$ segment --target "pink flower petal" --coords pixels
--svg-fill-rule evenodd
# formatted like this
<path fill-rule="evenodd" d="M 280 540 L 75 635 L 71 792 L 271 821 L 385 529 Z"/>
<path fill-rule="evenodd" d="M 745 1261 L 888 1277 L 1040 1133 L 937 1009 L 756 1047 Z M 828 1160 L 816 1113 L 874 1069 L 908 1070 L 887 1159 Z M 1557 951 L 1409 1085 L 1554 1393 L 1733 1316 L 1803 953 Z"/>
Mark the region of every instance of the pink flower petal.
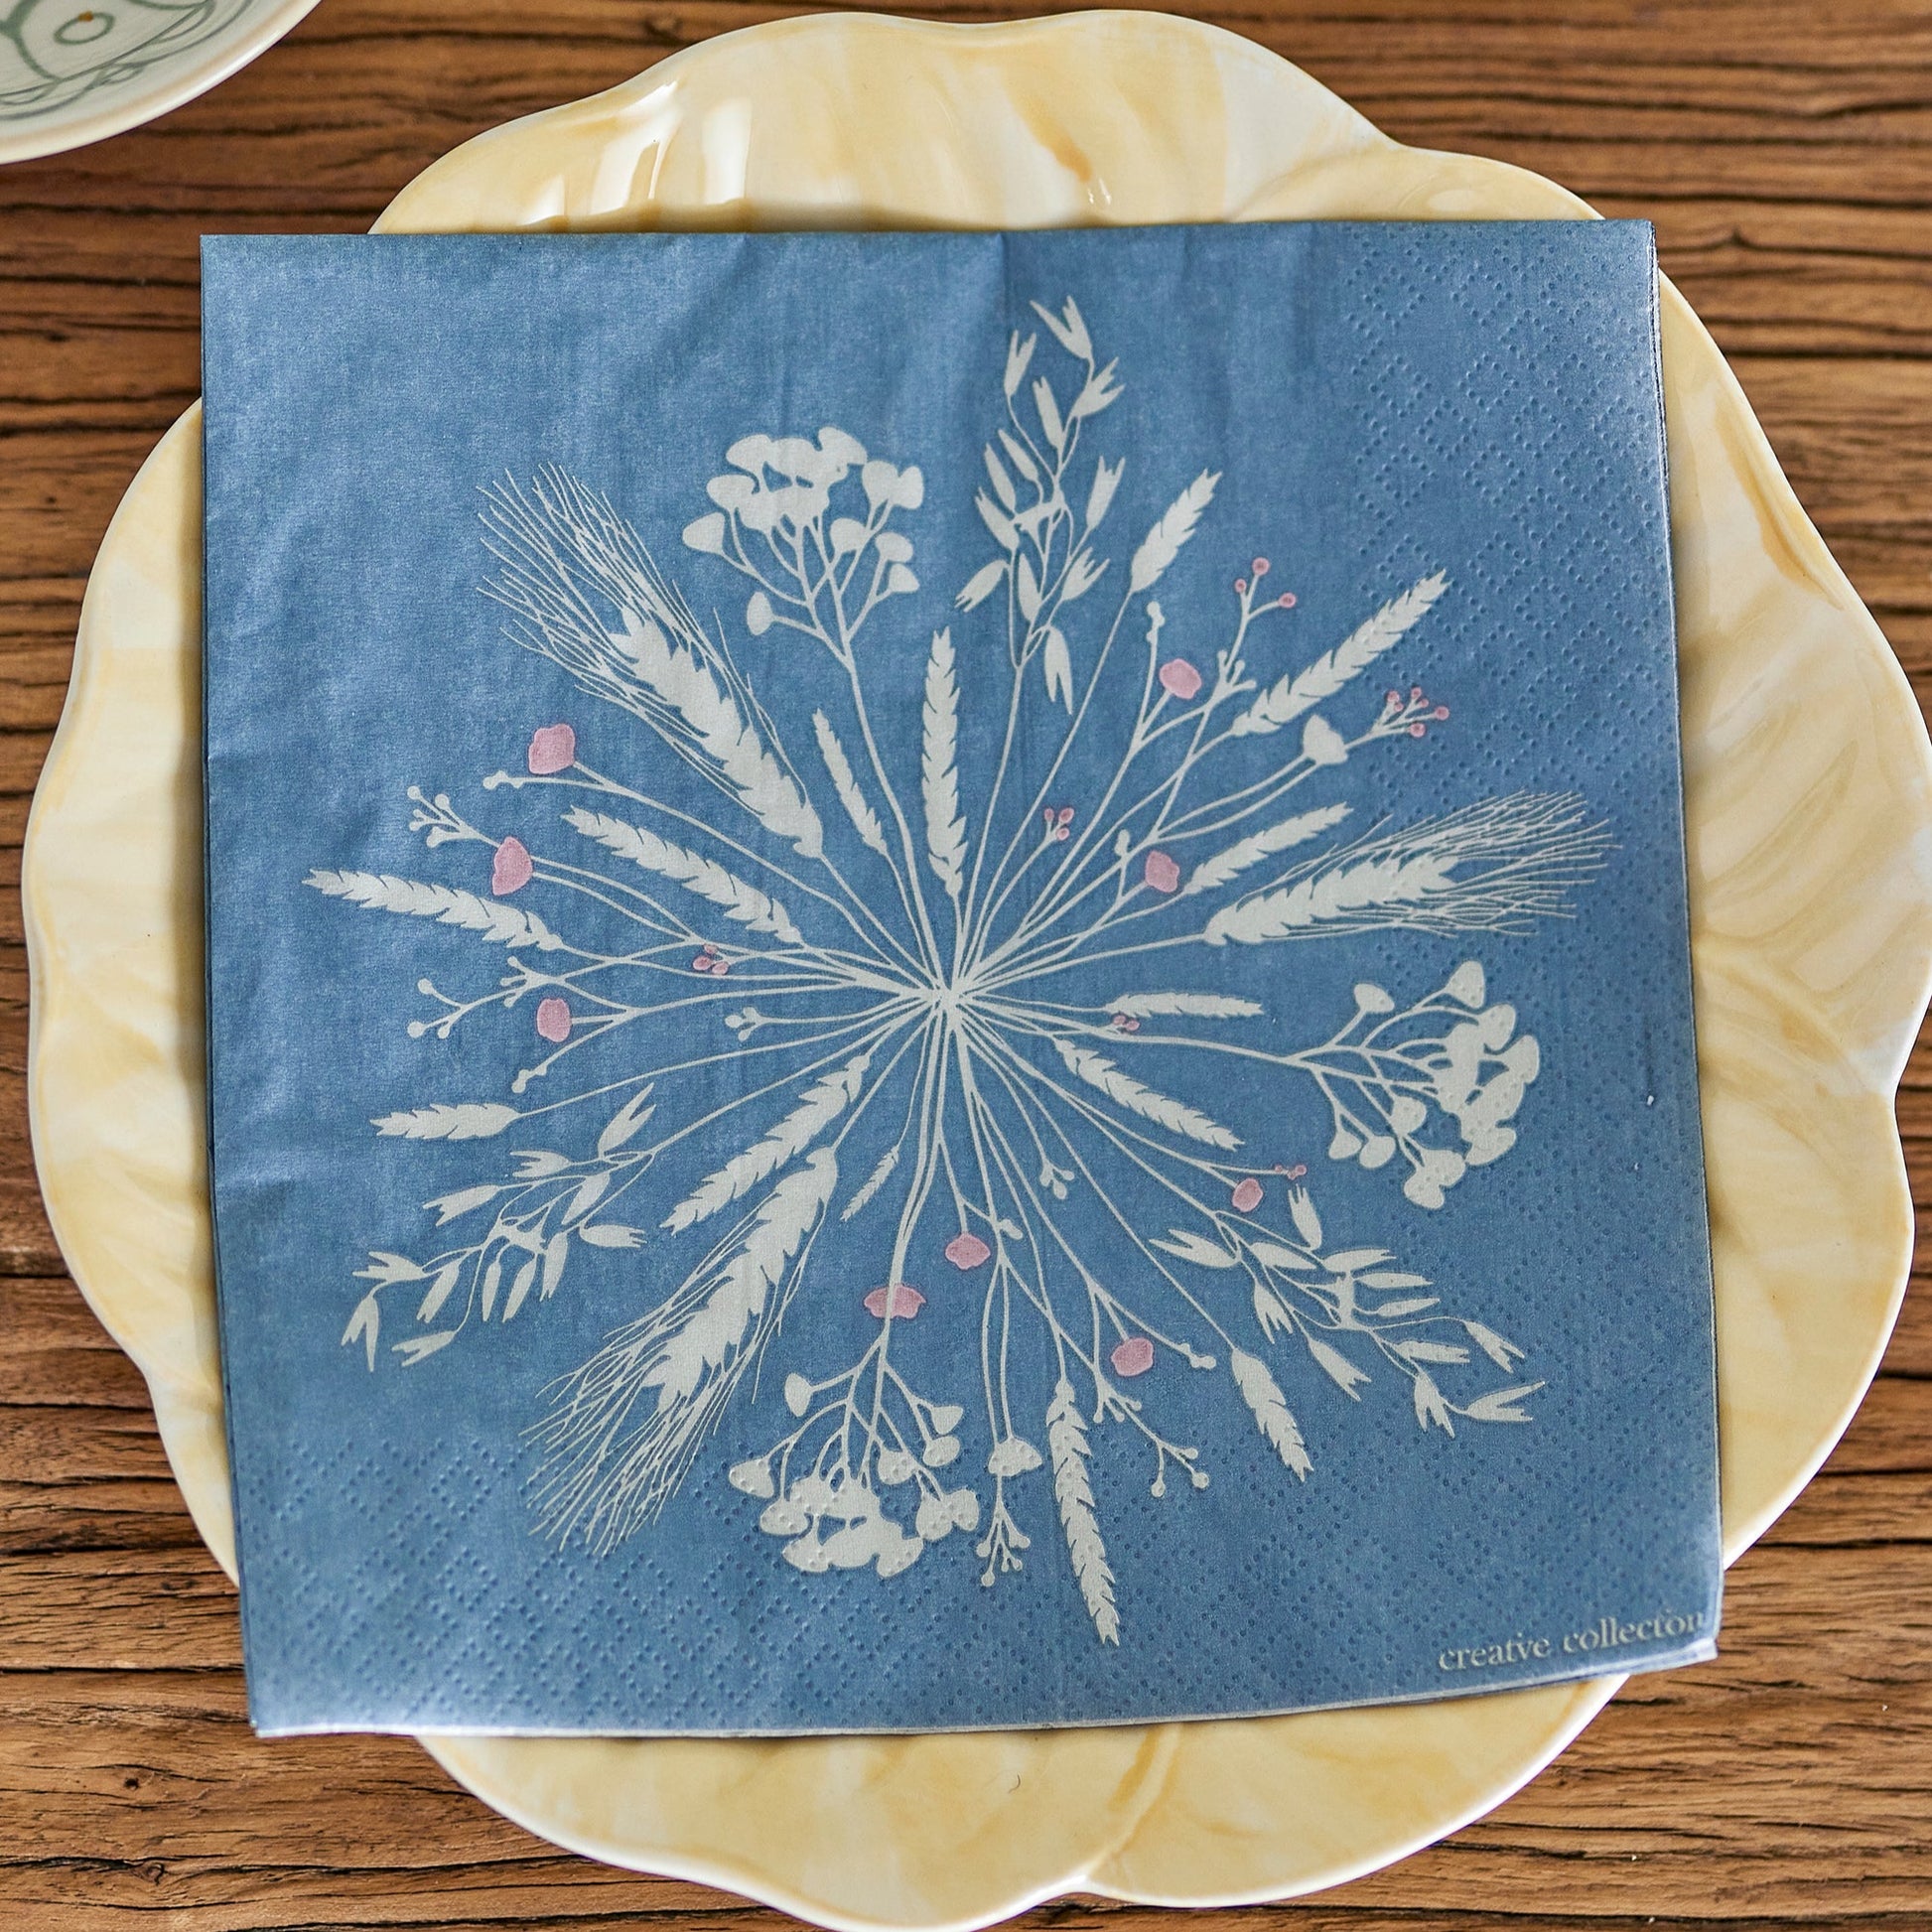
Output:
<path fill-rule="evenodd" d="M 865 1296 L 864 1305 L 868 1312 L 879 1318 L 885 1318 L 889 1311 L 895 1319 L 909 1319 L 916 1315 L 926 1299 L 917 1289 L 905 1284 L 896 1284 L 889 1288 L 876 1288 Z"/>
<path fill-rule="evenodd" d="M 568 769 L 575 762 L 576 743 L 574 730 L 567 722 L 539 728 L 533 735 L 527 753 L 528 769 L 534 774 L 549 775 Z"/>
<path fill-rule="evenodd" d="M 971 1270 L 983 1264 L 990 1256 L 992 1251 L 987 1243 L 973 1232 L 962 1232 L 947 1243 L 943 1251 L 946 1259 L 962 1271 Z"/>
<path fill-rule="evenodd" d="M 1144 877 L 1147 885 L 1156 892 L 1169 895 L 1176 890 L 1180 881 L 1180 869 L 1176 862 L 1164 851 L 1156 850 L 1147 855 L 1144 868 Z"/>
<path fill-rule="evenodd" d="M 567 1002 L 558 996 L 544 998 L 536 1008 L 535 1025 L 538 1035 L 547 1041 L 560 1043 L 567 1039 L 572 1029 L 572 1014 Z"/>
<path fill-rule="evenodd" d="M 533 863 L 526 847 L 515 836 L 508 836 L 496 847 L 491 874 L 491 891 L 497 896 L 507 896 L 522 888 L 533 877 Z"/>
<path fill-rule="evenodd" d="M 1154 1365 L 1156 1357 L 1155 1345 L 1144 1335 L 1135 1335 L 1122 1340 L 1111 1351 L 1109 1359 L 1116 1373 L 1123 1378 L 1133 1378 L 1148 1372 Z"/>
<path fill-rule="evenodd" d="M 1193 664 L 1183 659 L 1175 658 L 1167 661 L 1159 669 L 1159 681 L 1167 692 L 1177 700 L 1185 702 L 1196 696 L 1202 685 L 1202 676 Z"/>
<path fill-rule="evenodd" d="M 1237 1211 L 1244 1213 L 1252 1212 L 1262 1201 L 1264 1192 L 1261 1182 L 1253 1176 L 1244 1177 L 1233 1189 L 1231 1196 L 1232 1204 Z"/>

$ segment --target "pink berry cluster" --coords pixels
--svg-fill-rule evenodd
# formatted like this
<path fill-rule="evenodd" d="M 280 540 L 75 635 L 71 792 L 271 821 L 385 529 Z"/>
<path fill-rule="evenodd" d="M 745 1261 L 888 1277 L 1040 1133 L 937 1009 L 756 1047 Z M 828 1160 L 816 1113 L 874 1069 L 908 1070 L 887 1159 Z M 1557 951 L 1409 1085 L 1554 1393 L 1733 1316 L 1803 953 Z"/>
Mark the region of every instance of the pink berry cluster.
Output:
<path fill-rule="evenodd" d="M 1282 592 L 1271 600 L 1262 600 L 1260 594 L 1261 580 L 1269 574 L 1271 568 L 1270 559 L 1259 555 L 1252 560 L 1249 575 L 1235 578 L 1233 588 L 1244 604 L 1244 608 L 1250 611 L 1272 607 L 1284 610 L 1294 609 L 1299 601 L 1293 592 Z"/>
<path fill-rule="evenodd" d="M 1393 736 L 1404 733 L 1415 739 L 1425 738 L 1429 722 L 1445 722 L 1451 716 L 1449 707 L 1430 700 L 1421 685 L 1411 687 L 1406 697 L 1400 690 L 1391 689 L 1386 693 L 1383 710 L 1374 727 L 1376 737 Z"/>
<path fill-rule="evenodd" d="M 1045 837 L 1048 843 L 1066 842 L 1070 837 L 1070 830 L 1075 814 L 1074 807 L 1067 805 L 1056 808 L 1049 806 L 1043 810 Z"/>

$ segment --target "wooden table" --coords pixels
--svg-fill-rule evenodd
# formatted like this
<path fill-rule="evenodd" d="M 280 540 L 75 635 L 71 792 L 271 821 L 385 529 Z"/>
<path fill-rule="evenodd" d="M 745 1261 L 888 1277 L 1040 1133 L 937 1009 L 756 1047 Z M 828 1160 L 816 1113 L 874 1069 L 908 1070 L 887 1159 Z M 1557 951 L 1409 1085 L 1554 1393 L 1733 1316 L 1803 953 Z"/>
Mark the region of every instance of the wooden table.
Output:
<path fill-rule="evenodd" d="M 692 1885 L 627 1876 L 559 1855 L 462 1794 L 409 1742 L 371 1737 L 259 1742 L 245 1725 L 234 1595 L 197 1539 L 167 1469 L 140 1377 L 100 1331 L 68 1279 L 37 1199 L 23 1107 L 28 986 L 13 896 L 5 905 L 0 1064 L 0 1925 L 63 1932 L 111 1927 L 569 1926 L 777 1919 Z M 1925 693 L 1932 681 L 1932 5 L 1886 0 L 1651 5 L 1534 0 L 1255 0 L 1253 11 L 1214 17 L 1300 63 L 1404 141 L 1487 153 L 1552 175 L 1609 212 L 1654 220 L 1665 263 L 1728 352 L 1801 495 Z M 33 783 L 59 713 L 84 576 L 110 511 L 143 456 L 198 389 L 197 240 L 203 230 L 357 229 L 436 155 L 491 123 L 613 83 L 678 47 L 771 14 L 715 0 L 640 8 L 614 0 L 328 0 L 290 39 L 210 96 L 148 128 L 65 157 L 0 170 L 0 836 L 13 869 Z M 1311 1902 L 1214 1918 L 1335 1928 L 1932 1924 L 1932 1301 L 1910 1300 L 1881 1376 L 1827 1470 L 1731 1576 L 1722 1659 L 1633 1684 L 1551 1770 L 1493 1816 L 1401 1866 Z M 1932 1063 L 1920 1049 L 1899 1104 L 1917 1188 L 1932 1188 Z M 1033 1914 L 1040 1922 L 1152 1920 L 1157 1914 L 1078 1900 Z"/>

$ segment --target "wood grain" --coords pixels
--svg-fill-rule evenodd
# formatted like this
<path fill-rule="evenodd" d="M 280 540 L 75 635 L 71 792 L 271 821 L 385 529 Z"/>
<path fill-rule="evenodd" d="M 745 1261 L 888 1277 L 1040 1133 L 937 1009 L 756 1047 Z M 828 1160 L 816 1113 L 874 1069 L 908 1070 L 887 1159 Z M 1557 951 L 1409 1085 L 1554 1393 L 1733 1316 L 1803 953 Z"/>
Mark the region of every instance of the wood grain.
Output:
<path fill-rule="evenodd" d="M 197 244 L 202 231 L 357 229 L 437 154 L 490 124 L 618 81 L 671 50 L 788 9 L 609 0 L 328 0 L 290 39 L 205 100 L 105 145 L 0 171 L 0 1926 L 60 1932 L 248 1932 L 271 1927 L 601 1928 L 777 1922 L 722 1893 L 614 1871 L 556 1854 L 459 1792 L 415 1746 L 390 1738 L 255 1739 L 244 1722 L 234 1598 L 196 1537 L 167 1470 L 142 1384 L 67 1282 L 33 1184 L 24 1111 L 26 977 L 14 885 L 27 804 L 61 705 L 77 609 L 92 551 L 134 468 L 197 390 Z M 1258 0 L 1211 17 L 1297 61 L 1404 141 L 1485 153 L 1553 175 L 1611 212 L 1653 219 L 1666 264 L 1731 357 L 1805 502 L 1890 635 L 1923 698 L 1932 692 L 1932 4 L 1868 0 L 1634 4 L 1608 0 Z M 1303 1904 L 1205 1915 L 1226 1932 L 1496 1932 L 1496 1928 L 1917 1927 L 1932 1920 L 1932 1305 L 1917 1290 L 1866 1406 L 1822 1475 L 1732 1576 L 1720 1660 L 1634 1684 L 1551 1770 L 1493 1816 L 1400 1866 Z M 1932 1055 L 1920 1047 L 1898 1104 L 1917 1196 L 1932 1207 Z M 1150 1924 L 1160 1914 L 1077 1899 L 1030 1915 L 1061 1928 Z M 964 3 L 934 17 L 1000 18 Z"/>

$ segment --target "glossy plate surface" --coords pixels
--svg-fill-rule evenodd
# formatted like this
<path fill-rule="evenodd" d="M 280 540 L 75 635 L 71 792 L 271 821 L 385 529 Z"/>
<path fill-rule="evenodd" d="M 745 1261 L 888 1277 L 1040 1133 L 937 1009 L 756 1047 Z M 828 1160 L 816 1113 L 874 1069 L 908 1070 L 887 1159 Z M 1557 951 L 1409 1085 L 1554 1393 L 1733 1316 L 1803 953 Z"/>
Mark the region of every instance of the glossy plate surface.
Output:
<path fill-rule="evenodd" d="M 1664 327 L 1701 1068 L 1717 1277 L 1726 1555 L 1735 1557 L 1790 1501 L 1839 1438 L 1877 1363 L 1903 1291 L 1913 1224 L 1890 1099 L 1925 1003 L 1932 946 L 1932 760 L 1914 698 L 1884 640 L 1803 514 L 1720 352 L 1679 295 L 1665 288 Z M 942 27 L 850 16 L 780 22 L 709 42 L 605 94 L 492 131 L 454 152 L 405 189 L 378 225 L 393 231 L 869 225 L 1013 226 L 1211 219 L 1574 217 L 1589 210 L 1552 183 L 1497 163 L 1398 146 L 1300 70 L 1232 35 L 1155 14 L 1085 14 L 1000 27 Z M 836 1927 L 981 1925 L 1071 1888 L 1189 1905 L 1288 1896 L 1371 1870 L 1482 1814 L 1540 1769 L 1602 1707 L 1620 1679 L 1419 1706 L 1137 1729 L 780 1741 L 424 1738 L 450 1772 L 498 1809 L 557 1843 L 618 1863 L 719 1883 Z M 191 411 L 150 457 L 107 533 L 87 592 L 69 702 L 34 807 L 25 888 L 35 996 L 30 1082 L 37 1159 L 58 1237 L 91 1305 L 148 1376 L 171 1460 L 209 1548 L 233 1568 L 203 1153 L 199 794 L 200 411 Z"/>

